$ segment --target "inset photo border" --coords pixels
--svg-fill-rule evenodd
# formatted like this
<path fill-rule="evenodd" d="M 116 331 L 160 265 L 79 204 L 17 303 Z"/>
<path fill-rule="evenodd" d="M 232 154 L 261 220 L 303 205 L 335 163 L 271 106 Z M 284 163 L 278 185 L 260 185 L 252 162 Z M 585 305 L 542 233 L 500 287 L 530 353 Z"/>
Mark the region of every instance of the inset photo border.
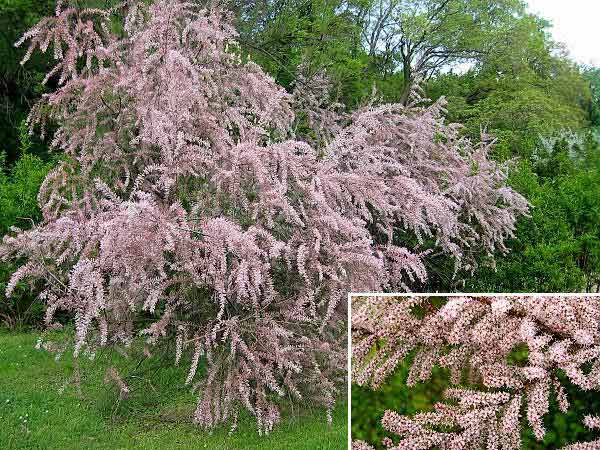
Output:
<path fill-rule="evenodd" d="M 354 293 L 349 295 L 348 371 L 349 446 L 354 450 L 391 449 L 466 449 L 555 449 L 580 450 L 600 449 L 600 294 L 404 294 Z"/>

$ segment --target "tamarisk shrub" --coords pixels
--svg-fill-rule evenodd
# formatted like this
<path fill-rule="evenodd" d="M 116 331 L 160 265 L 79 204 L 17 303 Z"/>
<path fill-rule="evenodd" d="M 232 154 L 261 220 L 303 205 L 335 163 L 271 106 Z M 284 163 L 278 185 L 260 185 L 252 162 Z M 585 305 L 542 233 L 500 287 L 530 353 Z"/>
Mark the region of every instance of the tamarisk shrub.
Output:
<path fill-rule="evenodd" d="M 208 429 L 227 421 L 235 427 L 239 410 L 245 408 L 257 418 L 259 432 L 269 432 L 279 419 L 278 404 L 283 397 L 320 403 L 330 411 L 345 375 L 344 321 L 346 291 L 399 286 L 426 278 L 423 249 L 405 246 L 394 237 L 396 230 L 411 230 L 418 238 L 433 238 L 441 250 L 455 256 L 458 264 L 472 266 L 469 247 L 492 253 L 503 248 L 503 241 L 512 234 L 517 216 L 527 212 L 527 202 L 505 185 L 505 173 L 485 157 L 489 148 L 459 138 L 457 127 L 443 124 L 441 102 L 430 107 L 390 105 L 364 107 L 345 118 L 336 133 L 318 133 L 318 143 L 294 135 L 294 106 L 302 93 L 288 94 L 241 52 L 227 14 L 215 6 L 204 8 L 181 0 L 129 1 L 108 9 L 79 9 L 58 1 L 56 16 L 42 20 L 22 37 L 30 44 L 25 60 L 36 50 L 53 49 L 56 65 L 46 78 L 58 77 L 58 88 L 40 101 L 29 115 L 30 126 L 46 131 L 48 120 L 57 126 L 51 145 L 65 153 L 63 161 L 48 175 L 38 194 L 44 220 L 30 231 L 15 230 L 3 240 L 0 258 L 23 261 L 6 288 L 9 296 L 20 279 L 40 288 L 47 307 L 46 321 L 51 327 L 56 310 L 73 313 L 75 324 L 74 355 L 108 345 L 126 348 L 140 334 L 151 344 L 173 342 L 175 364 L 188 357 L 191 364 L 187 381 L 200 391 L 195 420 Z M 298 107 L 318 113 L 309 120 L 322 126 L 323 105 L 315 105 L 314 96 Z M 126 378 L 112 372 L 107 375 L 125 389 Z M 140 328 L 140 317 L 151 324 Z"/>
<path fill-rule="evenodd" d="M 372 297 L 355 297 L 352 304 L 353 382 L 377 389 L 398 365 L 413 357 L 406 383 L 408 387 L 429 380 L 434 365 L 448 369 L 453 387 L 446 390 L 447 403 L 436 403 L 432 412 L 419 413 L 412 417 L 405 417 L 393 411 L 386 411 L 381 421 L 384 429 L 401 437 L 396 443 L 386 437 L 384 444 L 389 450 L 438 448 L 444 450 L 475 449 L 521 449 L 521 417 L 525 417 L 536 438 L 541 441 L 545 435 L 543 419 L 549 410 L 549 397 L 555 395 L 560 411 L 567 412 L 570 401 L 557 374 L 562 371 L 570 382 L 583 390 L 600 390 L 600 297 L 543 297 L 507 296 L 502 297 L 452 297 L 437 309 L 427 297 L 390 298 Z M 600 439 L 593 442 L 574 444 L 564 448 L 571 450 L 600 448 Z M 586 416 L 583 423 L 589 428 L 599 428 L 600 420 L 593 416 Z M 526 349 L 526 362 L 519 362 L 510 358 L 517 349 Z M 354 450 L 373 448 L 364 442 L 354 442 Z"/>

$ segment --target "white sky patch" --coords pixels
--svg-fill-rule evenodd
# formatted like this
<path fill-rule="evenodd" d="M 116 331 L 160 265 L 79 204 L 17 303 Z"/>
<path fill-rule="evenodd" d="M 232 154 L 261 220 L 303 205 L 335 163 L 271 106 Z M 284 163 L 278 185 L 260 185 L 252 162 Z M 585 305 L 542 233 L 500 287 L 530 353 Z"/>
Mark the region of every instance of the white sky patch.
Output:
<path fill-rule="evenodd" d="M 572 59 L 579 63 L 600 66 L 600 0 L 527 0 L 530 6 L 530 11 L 550 21 L 552 25 L 551 31 L 554 40 L 566 44 Z"/>

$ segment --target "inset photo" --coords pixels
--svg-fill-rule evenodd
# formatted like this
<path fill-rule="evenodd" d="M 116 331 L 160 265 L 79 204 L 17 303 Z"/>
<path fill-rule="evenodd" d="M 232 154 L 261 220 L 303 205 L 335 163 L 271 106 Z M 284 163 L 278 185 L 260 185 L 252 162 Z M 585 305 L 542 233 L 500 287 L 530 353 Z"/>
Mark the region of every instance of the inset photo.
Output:
<path fill-rule="evenodd" d="M 589 450 L 600 449 L 600 296 L 587 294 L 471 295 L 452 294 L 400 295 L 351 295 L 351 429 L 353 450 L 394 449 L 420 450 L 547 449 Z"/>

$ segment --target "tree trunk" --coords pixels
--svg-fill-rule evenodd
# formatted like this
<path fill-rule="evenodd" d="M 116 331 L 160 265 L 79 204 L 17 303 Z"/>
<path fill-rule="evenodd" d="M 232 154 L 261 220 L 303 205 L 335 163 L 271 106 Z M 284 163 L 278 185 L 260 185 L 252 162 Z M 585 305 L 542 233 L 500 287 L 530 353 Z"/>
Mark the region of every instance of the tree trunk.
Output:
<path fill-rule="evenodd" d="M 402 90 L 400 98 L 400 103 L 405 106 L 407 105 L 410 99 L 410 94 L 413 86 L 413 79 L 412 72 L 410 64 L 405 62 L 403 65 L 403 77 Z"/>

